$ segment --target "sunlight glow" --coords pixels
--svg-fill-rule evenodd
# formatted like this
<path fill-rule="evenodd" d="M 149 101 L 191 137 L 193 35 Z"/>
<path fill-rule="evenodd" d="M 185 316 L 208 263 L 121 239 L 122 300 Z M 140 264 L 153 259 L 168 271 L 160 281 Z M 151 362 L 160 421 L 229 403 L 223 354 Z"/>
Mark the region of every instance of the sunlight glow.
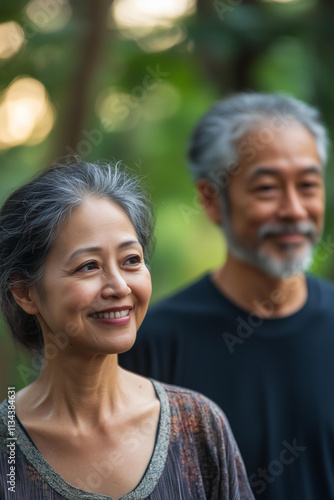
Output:
<path fill-rule="evenodd" d="M 32 145 L 41 142 L 50 132 L 54 123 L 54 113 L 43 84 L 37 80 L 27 77 L 21 77 L 14 80 L 2 95 L 0 106 L 0 149 L 4 149 L 22 144 L 28 144 Z"/>
<path fill-rule="evenodd" d="M 110 10 L 110 27 L 116 26 L 124 37 L 136 40 L 142 49 L 148 52 L 152 52 L 166 50 L 184 40 L 186 36 L 185 29 L 176 26 L 176 21 L 180 18 L 190 15 L 195 12 L 196 4 L 196 0 L 120 0 L 114 0 Z"/>
<path fill-rule="evenodd" d="M 144 38 L 139 38 L 137 41 L 138 45 L 146 52 L 159 52 L 167 50 L 172 47 L 184 41 L 187 37 L 187 33 L 185 28 L 178 25 L 173 25 L 159 30 L 155 30 L 150 34 Z"/>
<path fill-rule="evenodd" d="M 25 38 L 23 30 L 19 24 L 15 22 L 11 21 L 4 23 L 0 24 L 0 59 L 7 59 L 11 57 L 19 51 L 25 41 Z"/>
<path fill-rule="evenodd" d="M 112 7 L 112 12 L 117 25 L 121 28 L 155 27 L 163 25 L 167 22 L 174 21 L 180 17 L 189 15 L 195 11 L 195 1 L 193 0 L 144 0 L 114 0 Z"/>

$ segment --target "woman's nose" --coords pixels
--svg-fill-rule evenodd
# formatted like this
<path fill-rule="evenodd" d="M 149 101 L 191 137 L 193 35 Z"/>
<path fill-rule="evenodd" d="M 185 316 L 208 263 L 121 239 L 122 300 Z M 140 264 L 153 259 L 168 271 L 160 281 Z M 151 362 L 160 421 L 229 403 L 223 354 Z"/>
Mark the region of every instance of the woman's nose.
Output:
<path fill-rule="evenodd" d="M 131 289 L 128 285 L 126 281 L 120 272 L 114 272 L 106 278 L 106 282 L 102 290 L 102 295 L 104 298 L 108 298 L 112 296 L 119 297 L 125 297 L 131 293 Z"/>

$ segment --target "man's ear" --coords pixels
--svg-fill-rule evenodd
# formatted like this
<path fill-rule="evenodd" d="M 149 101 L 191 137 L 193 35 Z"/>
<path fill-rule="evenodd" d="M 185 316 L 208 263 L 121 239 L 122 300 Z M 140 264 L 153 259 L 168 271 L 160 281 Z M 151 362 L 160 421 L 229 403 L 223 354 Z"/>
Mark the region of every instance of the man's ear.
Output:
<path fill-rule="evenodd" d="M 223 222 L 222 208 L 221 201 L 221 194 L 219 188 L 206 179 L 202 178 L 197 182 L 197 186 L 201 203 L 207 215 L 211 221 L 221 226 Z"/>
<path fill-rule="evenodd" d="M 35 298 L 35 294 L 31 286 L 23 284 L 18 284 L 10 287 L 10 290 L 16 303 L 28 314 L 33 315 L 37 315 L 39 312 L 36 302 Z"/>

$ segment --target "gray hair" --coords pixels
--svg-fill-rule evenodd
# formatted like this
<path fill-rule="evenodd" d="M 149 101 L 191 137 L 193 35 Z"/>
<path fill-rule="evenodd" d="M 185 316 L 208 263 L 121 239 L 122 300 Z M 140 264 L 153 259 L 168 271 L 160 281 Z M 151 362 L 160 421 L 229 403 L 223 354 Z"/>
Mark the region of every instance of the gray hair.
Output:
<path fill-rule="evenodd" d="M 153 245 L 152 233 L 154 224 L 151 203 L 138 178 L 130 174 L 118 164 L 94 163 L 87 163 L 76 157 L 57 162 L 35 176 L 31 181 L 19 188 L 5 201 L 0 212 L 0 306 L 15 338 L 30 349 L 40 349 L 44 346 L 40 327 L 36 318 L 24 312 L 16 303 L 9 288 L 24 284 L 39 286 L 43 276 L 45 260 L 63 224 L 70 216 L 74 209 L 81 205 L 87 197 L 107 198 L 118 205 L 127 215 L 132 223 L 146 258 L 150 255 Z"/>
<path fill-rule="evenodd" d="M 299 123 L 309 130 L 315 139 L 320 159 L 325 165 L 328 149 L 328 142 L 326 130 L 321 122 L 319 113 L 316 109 L 297 99 L 280 94 L 250 93 L 239 93 L 215 104 L 203 117 L 194 130 L 190 140 L 188 150 L 189 168 L 195 180 L 203 178 L 214 180 L 222 187 L 226 187 L 218 177 L 217 172 L 227 173 L 236 167 L 241 154 L 247 153 L 247 149 L 243 151 L 237 147 L 238 141 L 256 124 L 264 123 L 269 126 L 262 130 L 262 140 L 264 144 L 273 138 L 275 132 L 292 123 Z"/>

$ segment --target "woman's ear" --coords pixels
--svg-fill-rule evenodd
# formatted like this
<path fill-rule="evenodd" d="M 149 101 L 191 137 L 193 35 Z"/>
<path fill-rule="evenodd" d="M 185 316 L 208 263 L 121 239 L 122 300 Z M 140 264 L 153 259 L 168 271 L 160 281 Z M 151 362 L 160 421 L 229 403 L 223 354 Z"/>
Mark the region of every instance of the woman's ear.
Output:
<path fill-rule="evenodd" d="M 14 299 L 16 302 L 27 314 L 36 315 L 39 313 L 35 298 L 35 293 L 32 286 L 27 285 L 23 284 L 19 284 L 11 286 L 10 289 Z"/>
<path fill-rule="evenodd" d="M 222 213 L 221 198 L 221 194 L 219 188 L 206 179 L 202 178 L 197 182 L 197 186 L 201 203 L 207 215 L 211 221 L 217 224 L 222 225 L 223 219 Z"/>

